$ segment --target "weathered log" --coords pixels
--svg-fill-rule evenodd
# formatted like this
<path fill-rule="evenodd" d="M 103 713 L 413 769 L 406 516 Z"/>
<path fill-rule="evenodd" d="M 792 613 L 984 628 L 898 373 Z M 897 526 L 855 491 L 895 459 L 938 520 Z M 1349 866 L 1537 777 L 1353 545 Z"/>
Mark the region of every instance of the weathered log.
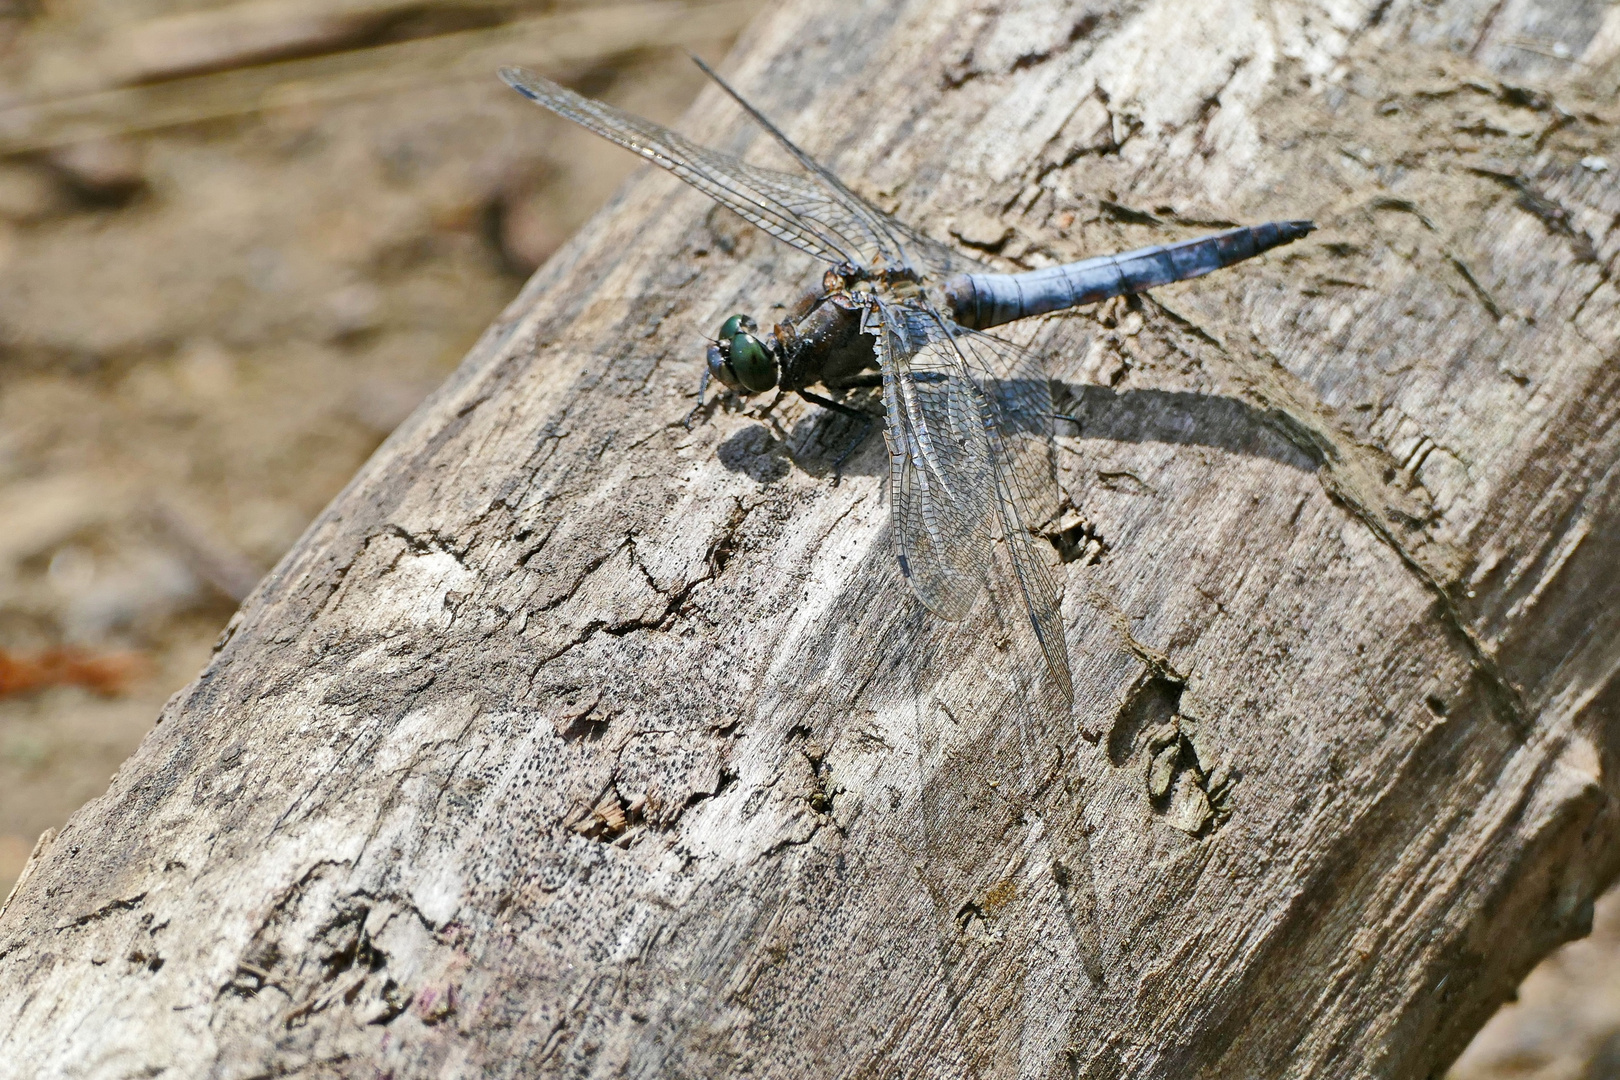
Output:
<path fill-rule="evenodd" d="M 209 668 L 174 700 L 107 792 L 41 845 L 0 922 L 0 1072 L 20 1076 L 1429 1076 L 1445 1065 L 1539 955 L 1577 933 L 1617 862 L 1615 751 L 1620 744 L 1620 309 L 1614 104 L 1582 94 L 1613 83 L 1616 8 L 1471 2 L 1015 4 L 789 2 L 750 30 L 729 69 L 739 87 L 861 191 L 937 236 L 1028 266 L 1187 235 L 1221 222 L 1314 217 L 1319 234 L 1258 262 L 1050 324 L 1041 332 L 1079 432 L 1059 440 L 1067 512 L 1050 527 L 1064 562 L 1075 713 L 1047 716 L 1012 693 L 992 607 L 953 627 L 922 614 L 890 566 L 879 440 L 829 482 L 850 423 L 786 401 L 767 414 L 726 404 L 686 429 L 705 334 L 729 314 L 789 300 L 818 270 L 659 172 L 644 173 L 535 277 L 449 383 L 391 438 L 233 619 Z M 685 125 L 701 141 L 772 152 L 713 91 Z"/>

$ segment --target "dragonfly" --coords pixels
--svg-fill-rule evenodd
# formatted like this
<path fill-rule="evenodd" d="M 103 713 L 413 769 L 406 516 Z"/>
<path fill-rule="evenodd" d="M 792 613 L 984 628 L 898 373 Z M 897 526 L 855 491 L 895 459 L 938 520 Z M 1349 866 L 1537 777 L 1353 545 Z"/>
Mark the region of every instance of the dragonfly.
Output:
<path fill-rule="evenodd" d="M 817 406 L 865 419 L 871 415 L 826 395 L 864 387 L 880 390 L 890 468 L 891 536 L 899 571 L 922 606 L 948 623 L 966 619 L 994 574 L 1006 580 L 1044 661 L 1031 663 L 1071 703 L 1073 688 L 1057 583 L 1043 556 L 1034 505 L 1055 505 L 1054 400 L 1044 358 L 986 330 L 1207 274 L 1305 236 L 1315 227 L 1309 220 L 1277 221 L 1031 271 L 1002 274 L 901 222 L 864 199 L 799 147 L 706 64 L 697 64 L 800 165 L 800 174 L 765 168 L 700 145 L 659 124 L 586 97 L 520 67 L 502 68 L 499 76 L 527 99 L 662 167 L 769 234 L 827 264 L 821 281 L 767 331 L 745 314 L 728 316 L 707 351 L 699 401 L 711 377 L 738 395 L 793 393 Z"/>

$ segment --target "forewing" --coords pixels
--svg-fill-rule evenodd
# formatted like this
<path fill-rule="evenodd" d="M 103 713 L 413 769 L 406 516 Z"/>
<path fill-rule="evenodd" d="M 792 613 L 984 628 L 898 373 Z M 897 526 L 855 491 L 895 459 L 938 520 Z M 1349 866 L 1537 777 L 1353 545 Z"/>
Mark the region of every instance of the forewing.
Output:
<path fill-rule="evenodd" d="M 663 126 L 576 93 L 522 68 L 505 68 L 500 77 L 531 100 L 666 169 L 777 238 L 827 261 L 867 267 L 904 258 L 895 238 L 886 234 L 887 216 L 844 191 L 835 190 L 817 177 L 804 177 L 750 165 L 733 156 L 700 146 Z"/>
<path fill-rule="evenodd" d="M 990 540 L 997 534 L 1004 540 L 1016 591 L 1055 685 L 1072 700 L 1072 683 L 1056 584 L 1042 557 L 1034 530 L 1056 510 L 1058 496 L 1051 442 L 1052 407 L 1050 389 L 1040 359 L 1007 341 L 956 327 L 925 308 L 903 304 L 883 306 L 884 346 L 880 351 L 889 424 L 897 551 L 913 587 L 925 605 L 947 619 L 966 615 L 992 562 Z"/>
<path fill-rule="evenodd" d="M 965 369 L 961 359 L 943 338 L 929 314 L 906 304 L 883 304 L 875 330 L 887 423 L 886 436 L 890 453 L 894 540 L 901 569 L 919 600 L 939 617 L 956 622 L 967 615 L 979 593 L 991 556 L 990 545 L 997 499 L 989 426 L 989 403 Z"/>

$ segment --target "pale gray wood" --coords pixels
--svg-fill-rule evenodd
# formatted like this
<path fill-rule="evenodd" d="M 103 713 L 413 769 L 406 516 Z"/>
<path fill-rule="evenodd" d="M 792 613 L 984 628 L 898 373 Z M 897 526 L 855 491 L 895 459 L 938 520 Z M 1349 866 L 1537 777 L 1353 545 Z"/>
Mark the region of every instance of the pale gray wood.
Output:
<path fill-rule="evenodd" d="M 17 1076 L 1425 1077 L 1442 1068 L 1539 955 L 1581 930 L 1617 859 L 1614 763 L 1620 719 L 1620 317 L 1616 175 L 1579 164 L 1602 153 L 1620 167 L 1612 96 L 1616 7 L 1505 2 L 1009 4 L 789 3 L 753 27 L 729 67 L 740 88 L 869 196 L 934 233 L 1029 266 L 1191 234 L 1216 222 L 1316 217 L 1321 233 L 1259 262 L 1045 327 L 1080 433 L 1060 440 L 1068 540 L 1085 554 L 1063 566 L 1076 698 L 1073 717 L 1048 717 L 1010 697 L 994 611 L 954 628 L 921 613 L 890 568 L 879 441 L 833 487 L 830 463 L 850 427 L 789 402 L 764 419 L 726 406 L 684 429 L 705 335 L 728 314 L 791 299 L 816 270 L 658 172 L 643 174 L 538 274 L 447 385 L 397 432 L 242 609 L 208 669 L 176 699 L 109 789 L 43 845 L 0 923 L 0 1071 Z M 713 91 L 684 125 L 698 139 L 771 154 Z"/>

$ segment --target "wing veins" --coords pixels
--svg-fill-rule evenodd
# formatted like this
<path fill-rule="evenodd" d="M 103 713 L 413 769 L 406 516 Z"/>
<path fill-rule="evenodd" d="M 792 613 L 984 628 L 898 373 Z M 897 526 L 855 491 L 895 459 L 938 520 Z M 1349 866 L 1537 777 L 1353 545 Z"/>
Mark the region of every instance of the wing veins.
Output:
<path fill-rule="evenodd" d="M 500 72 L 504 80 L 533 101 L 669 171 L 779 239 L 829 262 L 861 263 L 857 245 L 823 221 L 799 213 L 784 200 L 783 191 L 800 200 L 813 200 L 814 189 L 806 190 L 803 178 L 753 166 L 729 155 L 695 144 L 669 129 L 581 95 L 523 69 L 507 67 Z M 821 197 L 850 211 L 842 198 L 833 201 L 826 192 Z M 861 215 L 854 215 L 858 224 L 870 228 Z"/>
<path fill-rule="evenodd" d="M 832 171 L 821 164 L 796 145 L 771 121 L 702 60 L 694 55 L 693 59 L 703 72 L 718 85 L 803 166 L 824 181 L 871 230 L 886 240 L 892 249 L 892 257 L 901 264 L 906 262 L 903 245 L 890 225 L 889 216 L 873 207 L 847 187 Z"/>

